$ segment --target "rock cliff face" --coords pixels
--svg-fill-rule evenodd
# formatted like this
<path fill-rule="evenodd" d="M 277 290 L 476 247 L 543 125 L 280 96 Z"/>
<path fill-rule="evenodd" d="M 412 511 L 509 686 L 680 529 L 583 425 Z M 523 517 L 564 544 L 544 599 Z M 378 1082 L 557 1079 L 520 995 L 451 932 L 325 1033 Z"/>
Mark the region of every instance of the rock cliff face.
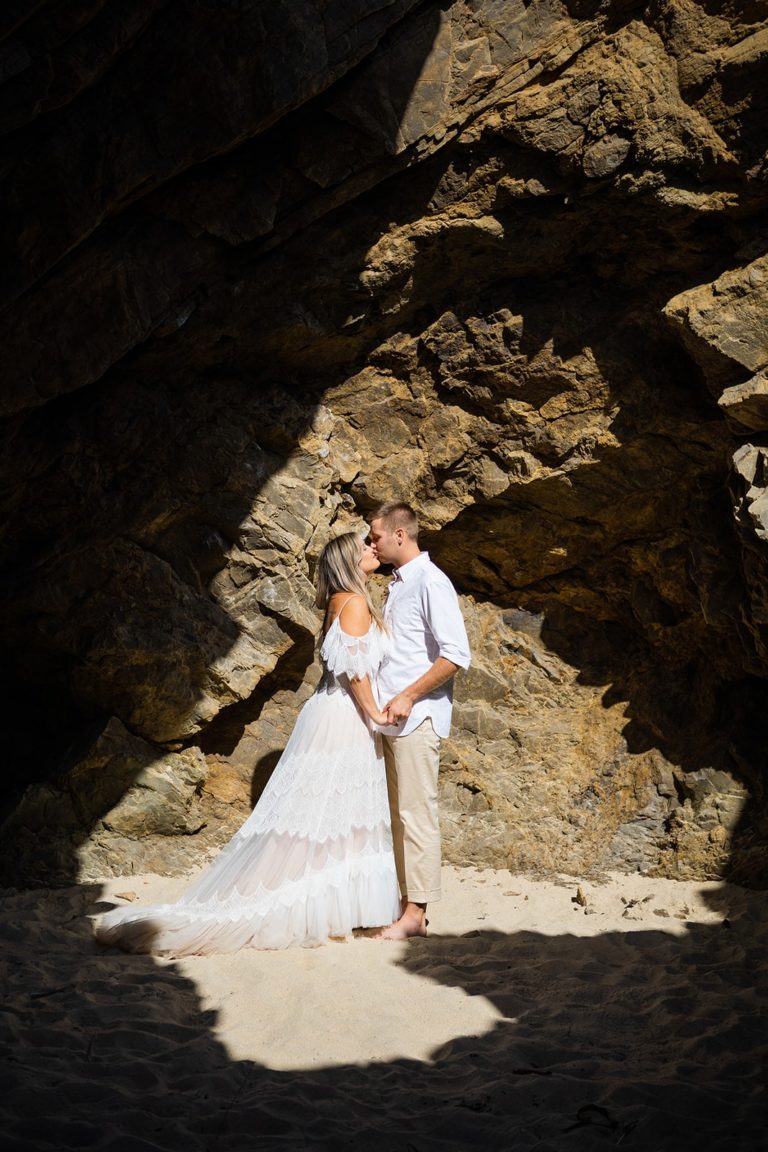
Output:
<path fill-rule="evenodd" d="M 616 868 L 764 883 L 768 640 L 768 269 L 765 207 L 768 16 L 763 3 L 612 0 L 303 1 L 242 3 L 82 0 L 75 5 L 13 4 L 2 18 L 2 335 L 7 351 L 3 393 L 3 657 L 9 762 L 2 857 L 5 880 L 50 883 L 112 871 L 185 869 L 232 832 L 261 788 L 316 677 L 311 574 L 327 536 L 358 524 L 381 498 L 410 498 L 422 511 L 424 543 L 461 590 L 476 661 L 458 683 L 455 733 L 445 747 L 442 800 L 447 858 L 455 862 L 584 873 Z"/>

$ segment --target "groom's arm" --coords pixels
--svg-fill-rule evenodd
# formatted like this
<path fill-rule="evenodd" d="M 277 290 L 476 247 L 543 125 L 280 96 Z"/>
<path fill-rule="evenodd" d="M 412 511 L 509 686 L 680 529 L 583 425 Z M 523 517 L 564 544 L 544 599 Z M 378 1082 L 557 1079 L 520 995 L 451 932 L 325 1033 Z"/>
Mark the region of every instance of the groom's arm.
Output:
<path fill-rule="evenodd" d="M 362 597 L 355 596 L 344 605 L 339 615 L 339 623 L 347 636 L 361 638 L 366 637 L 371 625 L 371 615 Z M 380 709 L 374 695 L 369 676 L 365 674 L 362 678 L 348 677 L 349 689 L 360 711 L 377 724 L 387 722 L 384 710 Z"/>
<path fill-rule="evenodd" d="M 467 668 L 471 662 L 466 630 L 455 590 L 448 580 L 444 578 L 425 585 L 421 604 L 424 621 L 437 644 L 439 654 L 429 669 L 415 681 L 390 700 L 384 709 L 392 723 L 399 723 L 408 717 L 415 703 L 452 679 L 460 668 Z"/>
<path fill-rule="evenodd" d="M 460 666 L 439 655 L 432 666 L 416 681 L 398 694 L 382 708 L 391 723 L 398 724 L 409 716 L 414 704 L 420 699 L 427 695 L 453 678 Z"/>

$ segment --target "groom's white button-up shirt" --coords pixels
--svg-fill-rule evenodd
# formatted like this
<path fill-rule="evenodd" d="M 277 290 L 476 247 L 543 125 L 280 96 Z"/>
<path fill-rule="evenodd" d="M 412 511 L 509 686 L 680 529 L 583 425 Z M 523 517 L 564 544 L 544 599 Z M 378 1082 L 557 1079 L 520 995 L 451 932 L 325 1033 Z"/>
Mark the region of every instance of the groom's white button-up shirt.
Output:
<path fill-rule="evenodd" d="M 456 593 L 448 577 L 430 560 L 427 551 L 420 554 L 396 570 L 389 587 L 384 613 L 391 635 L 388 653 L 379 671 L 377 684 L 379 700 L 383 705 L 422 676 L 440 655 L 463 669 L 470 665 L 469 644 Z M 399 727 L 382 727 L 382 732 L 398 736 L 407 735 L 429 717 L 437 736 L 448 737 L 452 710 L 453 679 L 415 703 L 409 716 Z"/>

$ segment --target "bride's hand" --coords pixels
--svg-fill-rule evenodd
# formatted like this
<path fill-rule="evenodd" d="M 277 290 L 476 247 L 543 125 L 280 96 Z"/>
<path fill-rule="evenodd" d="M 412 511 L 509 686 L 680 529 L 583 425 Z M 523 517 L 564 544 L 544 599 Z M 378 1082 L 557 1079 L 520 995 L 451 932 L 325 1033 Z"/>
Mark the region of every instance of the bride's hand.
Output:
<path fill-rule="evenodd" d="M 391 722 L 386 712 L 379 712 L 371 714 L 371 720 L 374 724 L 384 726 L 389 725 Z"/>

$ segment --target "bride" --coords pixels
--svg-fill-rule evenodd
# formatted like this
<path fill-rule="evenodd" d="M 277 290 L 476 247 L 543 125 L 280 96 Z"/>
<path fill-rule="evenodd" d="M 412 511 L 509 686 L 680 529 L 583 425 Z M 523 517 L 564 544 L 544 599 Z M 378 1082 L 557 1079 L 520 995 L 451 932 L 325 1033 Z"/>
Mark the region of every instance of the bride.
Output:
<path fill-rule="evenodd" d="M 233 951 L 246 947 L 270 949 L 319 942 L 350 933 L 353 928 L 386 925 L 400 914 L 381 739 L 371 726 L 387 722 L 374 697 L 372 682 L 384 655 L 387 639 L 381 615 L 373 603 L 366 587 L 367 578 L 380 564 L 373 551 L 356 533 L 348 532 L 329 541 L 319 558 L 316 605 L 325 609 L 324 636 L 320 652 L 325 669 L 317 690 L 302 708 L 287 745 L 254 811 L 230 841 L 176 903 L 113 909 L 102 917 L 95 930 L 98 941 L 132 951 L 171 956 Z"/>

